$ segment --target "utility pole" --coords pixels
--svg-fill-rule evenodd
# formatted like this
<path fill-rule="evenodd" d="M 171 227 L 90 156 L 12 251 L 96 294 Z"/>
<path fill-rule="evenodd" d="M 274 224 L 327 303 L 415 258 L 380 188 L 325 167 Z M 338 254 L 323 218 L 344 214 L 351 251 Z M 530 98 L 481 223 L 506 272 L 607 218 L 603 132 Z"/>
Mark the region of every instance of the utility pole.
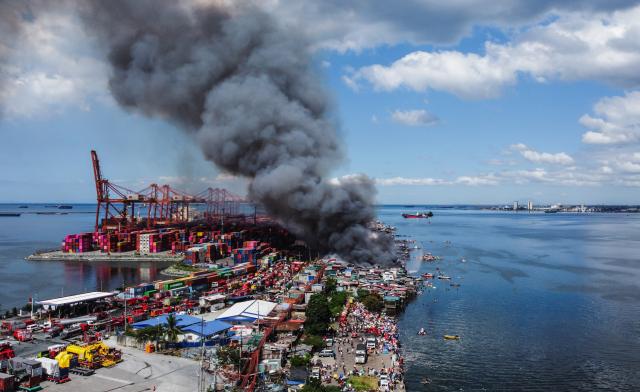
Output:
<path fill-rule="evenodd" d="M 125 294 L 124 279 L 123 277 L 123 285 L 122 283 L 123 290 L 124 306 L 124 331 L 126 334 L 127 328 L 127 299 Z"/>

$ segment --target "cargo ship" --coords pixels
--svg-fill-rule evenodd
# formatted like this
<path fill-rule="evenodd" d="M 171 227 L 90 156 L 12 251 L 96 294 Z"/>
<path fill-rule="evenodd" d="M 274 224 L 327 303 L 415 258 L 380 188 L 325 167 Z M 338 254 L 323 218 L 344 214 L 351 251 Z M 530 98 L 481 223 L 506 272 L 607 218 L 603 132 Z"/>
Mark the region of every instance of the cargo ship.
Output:
<path fill-rule="evenodd" d="M 71 209 L 74 207 L 70 205 L 61 205 L 57 207 L 59 208 L 57 209 Z"/>
<path fill-rule="evenodd" d="M 416 212 L 415 214 L 411 214 L 403 213 L 402 216 L 407 219 L 414 219 L 425 218 L 429 218 L 433 216 L 433 214 L 430 210 L 429 212 Z"/>

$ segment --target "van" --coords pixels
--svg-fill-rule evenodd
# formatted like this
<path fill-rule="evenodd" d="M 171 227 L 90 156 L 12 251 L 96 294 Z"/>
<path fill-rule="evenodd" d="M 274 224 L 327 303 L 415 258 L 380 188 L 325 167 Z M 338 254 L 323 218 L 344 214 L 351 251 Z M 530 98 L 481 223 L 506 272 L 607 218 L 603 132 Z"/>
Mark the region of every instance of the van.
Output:
<path fill-rule="evenodd" d="M 335 354 L 333 350 L 331 349 L 323 349 L 319 354 L 320 357 L 328 357 L 335 358 Z"/>
<path fill-rule="evenodd" d="M 367 348 L 365 344 L 359 344 L 356 346 L 355 355 L 355 363 L 358 364 L 365 364 L 367 360 Z"/>

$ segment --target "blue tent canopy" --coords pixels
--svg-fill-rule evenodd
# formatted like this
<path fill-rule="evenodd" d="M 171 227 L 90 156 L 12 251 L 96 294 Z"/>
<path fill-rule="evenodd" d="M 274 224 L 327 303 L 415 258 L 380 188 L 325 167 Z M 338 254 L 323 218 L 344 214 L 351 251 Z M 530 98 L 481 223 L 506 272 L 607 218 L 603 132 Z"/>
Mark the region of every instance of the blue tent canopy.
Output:
<path fill-rule="evenodd" d="M 206 337 L 212 336 L 218 334 L 231 328 L 232 326 L 231 324 L 217 320 L 205 322 L 203 323 L 199 322 L 196 324 L 191 325 L 182 329 L 183 332 L 187 332 Z"/>
<path fill-rule="evenodd" d="M 142 321 L 132 324 L 132 327 L 137 329 L 141 328 L 150 327 L 155 327 L 159 325 L 166 325 L 167 323 L 168 314 L 164 314 L 157 317 Z M 184 328 L 197 323 L 201 323 L 201 319 L 192 316 L 186 315 L 175 315 L 177 327 L 184 329 Z"/>

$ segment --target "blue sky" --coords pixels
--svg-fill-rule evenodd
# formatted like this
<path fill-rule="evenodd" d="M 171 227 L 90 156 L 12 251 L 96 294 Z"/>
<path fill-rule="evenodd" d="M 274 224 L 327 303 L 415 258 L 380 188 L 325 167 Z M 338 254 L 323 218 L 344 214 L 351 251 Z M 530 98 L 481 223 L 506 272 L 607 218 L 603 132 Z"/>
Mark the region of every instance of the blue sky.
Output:
<path fill-rule="evenodd" d="M 264 9 L 277 14 L 282 23 L 306 27 L 317 68 L 334 103 L 334 113 L 349 156 L 333 175 L 364 173 L 376 179 L 379 203 L 510 203 L 514 200 L 546 203 L 640 203 L 640 45 L 640 7 L 634 3 L 583 2 L 583 9 L 572 9 L 561 2 L 547 1 L 547 6 L 533 9 L 525 1 L 504 9 L 483 1 L 452 3 L 470 12 L 453 12 L 436 2 L 409 2 L 398 12 L 385 12 L 379 2 L 353 3 L 350 7 L 301 1 L 295 8 L 273 0 Z M 57 14 L 42 16 L 29 25 L 19 44 L 3 42 L 1 48 L 11 55 L 0 66 L 9 79 L 1 96 L 4 114 L 0 120 L 0 202 L 91 202 L 95 198 L 89 151 L 98 149 L 106 177 L 131 189 L 140 189 L 152 182 L 168 182 L 195 192 L 215 184 L 243 194 L 244 180 L 223 174 L 203 158 L 194 141 L 168 123 L 124 111 L 112 100 L 107 87 L 108 69 L 71 15 Z M 437 24 L 439 14 L 450 19 L 447 24 Z"/>

